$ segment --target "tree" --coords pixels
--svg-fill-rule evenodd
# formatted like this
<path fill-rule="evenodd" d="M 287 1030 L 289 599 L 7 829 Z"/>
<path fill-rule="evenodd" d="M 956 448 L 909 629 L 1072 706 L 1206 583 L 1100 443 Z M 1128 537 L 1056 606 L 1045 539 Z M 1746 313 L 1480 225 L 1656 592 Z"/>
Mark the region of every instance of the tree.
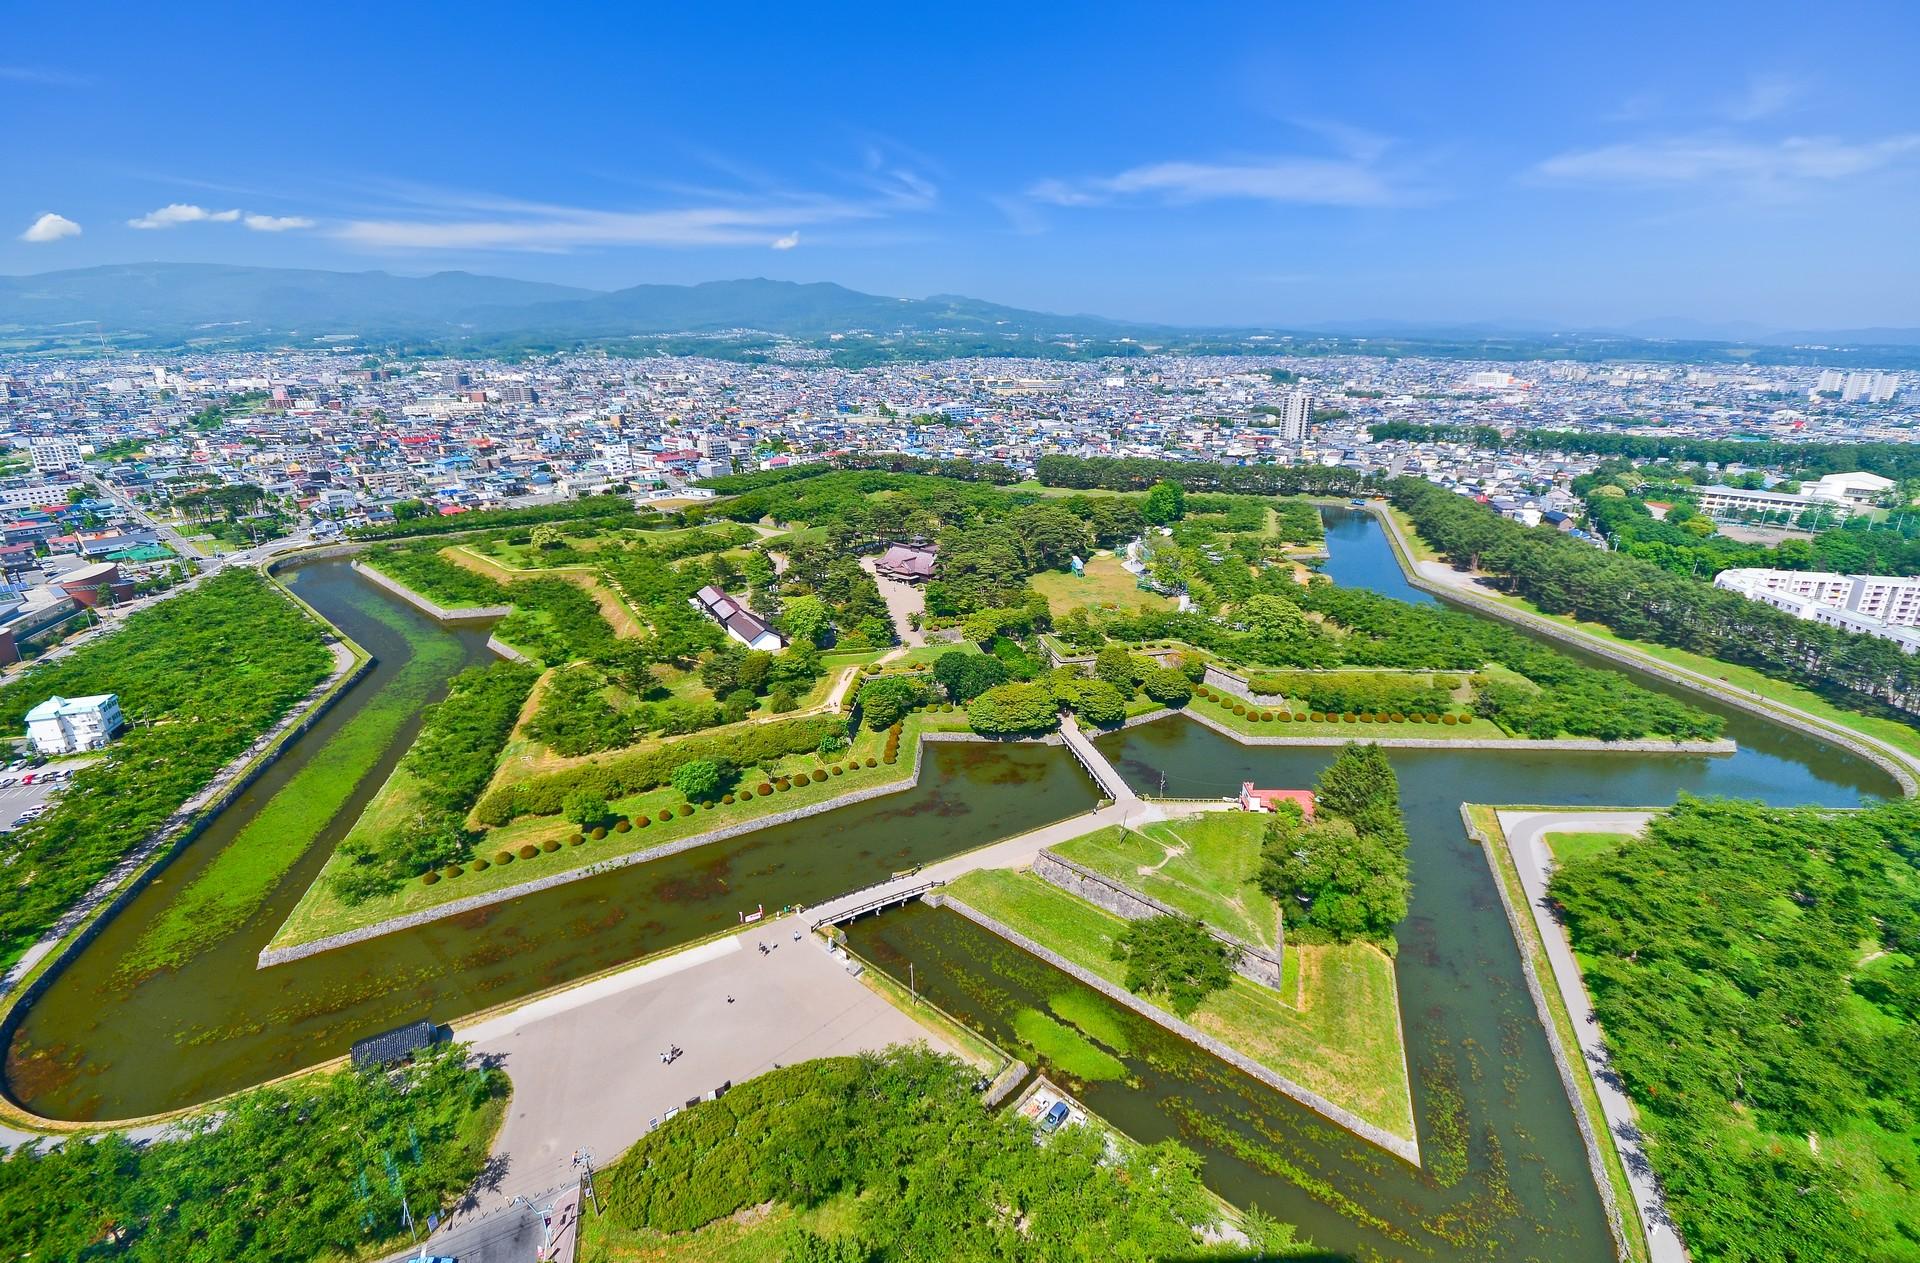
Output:
<path fill-rule="evenodd" d="M 1298 605 L 1284 597 L 1263 593 L 1250 598 L 1239 607 L 1238 618 L 1252 638 L 1274 645 L 1296 642 L 1312 635 L 1312 626 Z"/>
<path fill-rule="evenodd" d="M 1009 675 L 1006 665 L 991 655 L 958 651 L 951 651 L 941 655 L 934 663 L 933 675 L 951 700 L 963 704 L 991 688 L 1008 681 Z"/>
<path fill-rule="evenodd" d="M 1179 707 L 1185 705 L 1192 696 L 1192 686 L 1181 671 L 1163 667 L 1149 671 L 1142 683 L 1141 688 L 1149 698 L 1165 706 Z"/>
<path fill-rule="evenodd" d="M 589 827 L 605 820 L 611 811 L 605 798 L 586 788 L 579 788 L 569 792 L 563 801 L 563 814 L 566 819 L 583 827 Z"/>
<path fill-rule="evenodd" d="M 1229 960 L 1232 949 L 1215 938 L 1200 920 L 1172 916 L 1162 916 L 1131 922 L 1114 940 L 1113 958 L 1125 962 L 1127 989 L 1143 995 L 1166 995 L 1173 1010 L 1182 1017 L 1190 1016 L 1207 995 L 1231 985 L 1232 975 Z"/>
<path fill-rule="evenodd" d="M 782 629 L 791 641 L 798 644 L 822 645 L 831 627 L 831 614 L 825 602 L 817 595 L 801 594 L 786 598 L 780 618 Z"/>
<path fill-rule="evenodd" d="M 564 534 L 558 526 L 550 524 L 541 524 L 533 527 L 530 533 L 531 544 L 536 550 L 547 551 L 563 547 L 567 543 Z"/>
<path fill-rule="evenodd" d="M 1145 671 L 1143 661 L 1134 657 L 1123 643 L 1109 642 L 1096 653 L 1093 671 L 1096 677 L 1110 685 L 1124 696 L 1131 696 Z"/>
<path fill-rule="evenodd" d="M 724 773 L 717 761 L 702 759 L 681 764 L 672 774 L 670 780 L 671 786 L 690 802 L 712 801 L 717 795 L 722 785 Z"/>
<path fill-rule="evenodd" d="M 1063 506 L 1044 502 L 1027 506 L 1017 511 L 1010 520 L 1029 571 L 1067 568 L 1073 558 L 1090 552 L 1091 537 L 1086 524 Z"/>
<path fill-rule="evenodd" d="M 1185 512 L 1185 491 L 1178 483 L 1164 479 L 1151 487 L 1142 502 L 1141 514 L 1146 523 L 1157 525 L 1166 525 L 1181 519 Z"/>
<path fill-rule="evenodd" d="M 902 674 L 881 677 L 863 685 L 857 695 L 857 702 L 867 727 L 873 730 L 883 730 L 902 720 L 916 708 L 932 700 L 928 683 L 910 676 Z"/>
<path fill-rule="evenodd" d="M 1058 721 L 1057 704 L 1051 688 L 1043 682 L 1003 684 L 987 690 L 973 699 L 967 706 L 969 722 L 974 731 L 986 735 L 1014 735 L 1048 730 L 1056 726 Z"/>
<path fill-rule="evenodd" d="M 1088 722 L 1101 727 L 1114 727 L 1122 723 L 1126 716 L 1126 696 L 1112 685 L 1102 679 L 1075 679 L 1062 690 L 1064 700 L 1070 704 L 1077 715 Z"/>

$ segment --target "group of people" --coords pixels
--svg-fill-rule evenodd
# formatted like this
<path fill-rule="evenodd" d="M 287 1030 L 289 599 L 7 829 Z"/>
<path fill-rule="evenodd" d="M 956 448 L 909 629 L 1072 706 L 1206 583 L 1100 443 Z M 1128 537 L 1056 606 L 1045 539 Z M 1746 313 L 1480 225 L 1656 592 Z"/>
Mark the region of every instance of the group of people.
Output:
<path fill-rule="evenodd" d="M 669 1045 L 668 1049 L 661 1052 L 660 1057 L 662 1064 L 671 1064 L 682 1055 L 684 1050 L 676 1045 Z"/>

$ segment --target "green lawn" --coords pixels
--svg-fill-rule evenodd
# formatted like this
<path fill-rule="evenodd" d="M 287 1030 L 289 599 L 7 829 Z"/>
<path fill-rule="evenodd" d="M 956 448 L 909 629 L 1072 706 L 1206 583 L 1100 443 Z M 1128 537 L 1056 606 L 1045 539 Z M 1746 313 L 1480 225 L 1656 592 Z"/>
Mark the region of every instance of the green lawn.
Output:
<path fill-rule="evenodd" d="M 1045 571 L 1032 576 L 1029 585 L 1046 598 L 1054 618 L 1063 618 L 1074 609 L 1093 611 L 1124 609 L 1168 610 L 1173 608 L 1174 602 L 1167 597 L 1139 588 L 1134 576 L 1123 567 L 1119 557 L 1109 554 L 1086 559 L 1084 577 L 1058 571 Z"/>
<path fill-rule="evenodd" d="M 1544 840 L 1557 862 L 1563 864 L 1614 850 L 1631 837 L 1630 834 L 1618 832 L 1550 832 L 1544 835 Z"/>
<path fill-rule="evenodd" d="M 1414 1133 L 1392 960 L 1371 945 L 1339 946 L 1289 945 L 1287 954 L 1300 956 L 1297 990 L 1285 995 L 1236 976 L 1230 987 L 1209 997 L 1189 1019 L 1191 1024 L 1288 1078 L 1400 1137 Z M 1127 923 L 1027 873 L 980 869 L 947 886 L 946 894 L 992 917 L 1106 979 L 1124 986 L 1124 967 L 1112 958 L 1112 943 Z"/>
<path fill-rule="evenodd" d="M 1576 1030 L 1528 910 L 1529 902 L 1507 847 L 1507 841 L 1494 806 L 1470 804 L 1465 807 L 1473 827 L 1484 838 L 1493 871 L 1519 916 L 1518 944 L 1540 982 L 1559 1043 L 1579 1062 L 1579 1043 Z M 1646 1241 L 1626 1171 L 1603 1113 L 1590 1073 L 1577 1073 L 1573 1077 L 1599 1145 L 1603 1168 L 1627 1223 L 1627 1240 L 1631 1257 L 1639 1263 L 1648 1257 Z M 1548 838 L 1576 836 L 1605 837 L 1616 845 L 1622 834 L 1593 835 L 1549 834 Z"/>
<path fill-rule="evenodd" d="M 609 1216 L 588 1214 L 583 1219 L 578 1257 L 586 1263 L 734 1263 L 767 1263 L 780 1257 L 791 1233 L 804 1229 L 832 1242 L 851 1238 L 858 1220 L 858 1198 L 842 1191 L 816 1206 L 800 1209 L 776 1202 L 717 1220 L 688 1233 L 666 1233 L 651 1229 L 627 1229 L 615 1226 Z"/>
<path fill-rule="evenodd" d="M 1239 812 L 1213 812 L 1151 825 L 1139 831 L 1113 826 L 1052 847 L 1061 856 L 1107 876 L 1247 942 L 1271 948 L 1278 939 L 1278 908 L 1255 883 L 1266 826 L 1265 815 Z"/>

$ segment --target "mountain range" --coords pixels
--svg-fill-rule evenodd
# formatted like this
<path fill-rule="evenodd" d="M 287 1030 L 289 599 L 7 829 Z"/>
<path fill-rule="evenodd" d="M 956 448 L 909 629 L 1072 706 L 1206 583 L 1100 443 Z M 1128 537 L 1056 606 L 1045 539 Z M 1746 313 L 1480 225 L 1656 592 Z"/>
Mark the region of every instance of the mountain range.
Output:
<path fill-rule="evenodd" d="M 1245 340 L 1283 332 L 1248 328 L 1193 329 L 1020 309 L 958 295 L 892 299 L 837 285 L 742 278 L 691 285 L 646 284 L 606 291 L 452 271 L 420 276 L 188 263 L 139 263 L 0 277 L 0 353 L 106 344 L 153 348 L 187 345 L 255 346 L 332 339 L 487 350 L 633 338 L 754 332 L 817 341 L 858 330 L 891 338 L 905 350 L 930 354 L 1034 354 L 1061 340 L 1086 339 L 1104 353 L 1132 338 L 1193 350 L 1278 350 Z M 1744 358 L 1738 347 L 1888 349 L 1920 349 L 1920 327 L 1793 332 L 1674 319 L 1647 321 L 1621 328 L 1562 329 L 1528 321 L 1445 324 L 1381 320 L 1323 324 L 1312 332 L 1291 331 L 1296 349 L 1374 353 L 1484 354 L 1490 358 L 1536 358 L 1575 351 L 1669 359 L 1686 350 L 1720 347 L 1724 353 L 1700 358 Z M 1391 339 L 1392 349 L 1352 344 L 1364 339 Z"/>

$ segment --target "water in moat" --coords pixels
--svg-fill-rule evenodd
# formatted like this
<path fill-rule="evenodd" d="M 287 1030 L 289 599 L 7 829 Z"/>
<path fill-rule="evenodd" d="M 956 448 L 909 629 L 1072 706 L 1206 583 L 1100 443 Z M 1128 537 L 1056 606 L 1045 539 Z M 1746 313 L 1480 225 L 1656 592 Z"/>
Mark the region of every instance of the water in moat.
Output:
<path fill-rule="evenodd" d="M 8 1047 L 6 1088 L 10 1097 L 44 1117 L 121 1120 L 193 1104 L 345 1053 L 353 1040 L 424 1016 L 442 1022 L 722 930 L 759 904 L 813 903 L 884 878 L 892 872 L 1081 812 L 1095 804 L 1094 788 L 1057 746 L 930 745 L 918 787 L 851 807 L 550 889 L 521 899 L 266 970 L 254 968 L 259 954 L 417 729 L 414 724 L 243 929 L 175 969 L 130 981 L 119 966 L 145 927 L 206 866 L 280 784 L 309 759 L 325 757 L 327 741 L 429 637 L 457 636 L 467 648 L 466 661 L 483 658 L 485 632 L 443 630 L 385 595 L 339 562 L 325 562 L 289 573 L 297 593 L 378 658 L 376 668 L 92 942 L 25 1014 Z"/>
<path fill-rule="evenodd" d="M 327 740 L 427 636 L 460 637 L 465 661 L 482 654 L 477 635 L 445 631 L 406 611 L 400 627 L 368 613 L 383 597 L 341 563 L 316 563 L 291 576 L 299 594 L 381 658 L 373 674 L 93 942 L 25 1014 L 7 1049 L 7 1093 L 36 1112 L 67 1119 L 126 1118 L 190 1104 L 341 1054 L 355 1038 L 422 1016 L 443 1021 L 720 930 L 757 903 L 816 902 L 904 867 L 1069 816 L 1093 804 L 1092 786 L 1057 747 L 956 745 L 930 747 L 919 788 L 267 971 L 253 961 L 411 734 L 410 730 L 243 930 L 176 969 L 131 982 L 118 967 L 143 927 L 200 871 L 299 762 L 323 756 Z M 1091 1106 L 1140 1140 L 1178 1135 L 1206 1155 L 1208 1182 L 1237 1204 L 1259 1206 L 1329 1248 L 1366 1257 L 1600 1259 L 1610 1252 L 1600 1205 L 1484 859 L 1462 833 L 1459 802 L 1663 804 L 1682 792 L 1847 805 L 1895 791 L 1883 771 L 1840 748 L 1735 712 L 1728 728 L 1742 748 L 1732 757 L 1442 751 L 1395 751 L 1412 842 L 1413 910 L 1400 932 L 1399 985 L 1422 1143 L 1431 1155 L 1466 1135 L 1467 1170 L 1418 1173 L 1180 1041 L 1116 1009 L 1128 1077 L 1082 1086 Z M 948 912 L 912 907 L 858 924 L 855 945 L 889 970 L 916 964 L 920 988 L 951 1012 L 1004 1040 L 1013 1013 L 1078 988 L 1071 980 Z M 1227 795 L 1246 779 L 1279 786 L 1309 785 L 1333 752 L 1244 747 L 1176 717 L 1100 740 L 1136 786 L 1175 795 Z M 1329 575 L 1407 599 L 1428 599 L 1406 586 L 1378 525 L 1365 515 L 1329 510 Z"/>

